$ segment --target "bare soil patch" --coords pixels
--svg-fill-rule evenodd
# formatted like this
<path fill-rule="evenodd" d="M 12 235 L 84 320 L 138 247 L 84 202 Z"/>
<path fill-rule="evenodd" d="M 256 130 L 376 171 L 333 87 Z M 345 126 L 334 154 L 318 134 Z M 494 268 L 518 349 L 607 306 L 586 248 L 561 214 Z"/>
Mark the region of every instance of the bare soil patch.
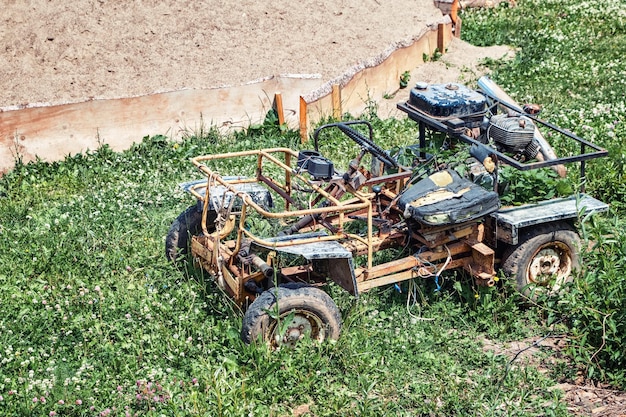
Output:
<path fill-rule="evenodd" d="M 613 389 L 608 386 L 585 380 L 580 371 L 575 381 L 561 380 L 553 389 L 563 391 L 563 399 L 567 404 L 568 411 L 575 416 L 614 417 L 626 417 L 626 392 Z M 483 340 L 483 349 L 499 355 L 504 355 L 509 359 L 510 367 L 531 366 L 537 368 L 540 372 L 551 373 L 555 365 L 568 361 L 560 352 L 569 340 L 559 337 L 535 337 L 526 340 L 513 342 L 503 345 L 487 340 Z"/>

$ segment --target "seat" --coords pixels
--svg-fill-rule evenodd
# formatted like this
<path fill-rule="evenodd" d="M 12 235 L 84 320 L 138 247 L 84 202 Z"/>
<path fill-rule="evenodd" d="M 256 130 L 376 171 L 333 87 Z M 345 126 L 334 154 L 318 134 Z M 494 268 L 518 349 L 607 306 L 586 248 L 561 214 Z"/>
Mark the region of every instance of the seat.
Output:
<path fill-rule="evenodd" d="M 410 218 L 420 223 L 431 226 L 438 226 L 468 222 L 479 219 L 486 215 L 499 209 L 500 203 L 498 194 L 494 191 L 486 190 L 481 186 L 459 176 L 457 172 L 451 169 L 437 172 L 421 180 L 403 192 L 398 202 L 399 208 L 403 210 L 405 218 Z"/>

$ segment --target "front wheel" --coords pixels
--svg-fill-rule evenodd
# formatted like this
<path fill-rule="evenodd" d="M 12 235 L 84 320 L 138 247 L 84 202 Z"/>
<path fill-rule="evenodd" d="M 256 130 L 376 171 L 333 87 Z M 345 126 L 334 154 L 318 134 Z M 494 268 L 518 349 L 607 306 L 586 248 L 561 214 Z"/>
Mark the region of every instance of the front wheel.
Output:
<path fill-rule="evenodd" d="M 552 225 L 543 225 L 527 232 L 521 239 L 522 242 L 506 251 L 503 257 L 502 269 L 506 276 L 516 279 L 517 288 L 522 294 L 533 297 L 538 292 L 546 291 L 550 293 L 558 292 L 565 283 L 572 280 L 574 272 L 579 266 L 579 260 L 578 251 L 580 247 L 580 239 L 574 228 L 565 222 Z"/>
<path fill-rule="evenodd" d="M 165 254 L 167 259 L 174 263 L 182 259 L 188 254 L 191 237 L 199 234 L 202 230 L 202 213 L 197 204 L 189 207 L 176 218 L 168 231 L 165 241 Z M 215 211 L 209 210 L 207 217 L 207 228 L 210 233 L 215 228 L 214 223 L 217 216 Z"/>
<path fill-rule="evenodd" d="M 241 337 L 246 344 L 259 340 L 269 343 L 272 347 L 277 348 L 283 346 L 293 347 L 299 341 L 306 338 L 321 342 L 327 339 L 336 340 L 339 336 L 341 328 L 341 315 L 336 305 L 330 296 L 318 288 L 308 286 L 288 285 L 282 286 L 265 291 L 251 304 L 243 319 Z"/>

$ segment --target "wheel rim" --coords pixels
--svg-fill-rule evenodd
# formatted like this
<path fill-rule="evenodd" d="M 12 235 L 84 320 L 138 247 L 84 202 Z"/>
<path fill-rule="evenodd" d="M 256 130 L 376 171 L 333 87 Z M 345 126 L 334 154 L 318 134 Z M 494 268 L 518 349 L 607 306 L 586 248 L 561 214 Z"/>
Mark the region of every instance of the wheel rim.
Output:
<path fill-rule="evenodd" d="M 528 282 L 539 286 L 546 287 L 553 283 L 552 289 L 557 290 L 569 278 L 572 271 L 572 257 L 569 247 L 565 244 L 561 242 L 550 242 L 552 243 L 540 247 L 531 259 L 527 272 Z"/>
<path fill-rule="evenodd" d="M 320 342 L 325 339 L 325 329 L 321 318 L 309 311 L 303 310 L 294 310 L 281 314 L 279 321 L 273 320 L 269 332 L 269 339 L 273 346 L 278 347 L 284 346 L 293 347 L 301 340 L 306 337 L 309 337 L 313 340 Z"/>

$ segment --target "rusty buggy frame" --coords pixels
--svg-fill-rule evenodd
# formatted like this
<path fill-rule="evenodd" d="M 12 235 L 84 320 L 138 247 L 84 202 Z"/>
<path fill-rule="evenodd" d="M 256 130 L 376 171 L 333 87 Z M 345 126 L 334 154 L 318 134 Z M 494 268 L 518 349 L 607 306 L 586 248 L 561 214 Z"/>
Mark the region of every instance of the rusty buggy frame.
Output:
<path fill-rule="evenodd" d="M 507 164 L 521 170 L 560 166 L 579 161 L 583 178 L 585 161 L 607 155 L 604 149 L 540 119 L 530 110 L 520 108 L 507 97 L 503 98 L 489 81 L 482 80 L 482 90 L 474 91 L 458 85 L 416 86 L 410 100 L 397 106 L 420 125 L 416 159 L 405 166 L 374 142 L 372 127 L 367 121 L 344 121 L 321 126 L 313 133 L 314 149 L 297 151 L 282 147 L 198 156 L 190 160 L 206 178 L 182 185 L 197 201 L 174 221 L 166 239 L 166 254 L 173 262 L 189 253 L 197 265 L 208 272 L 245 312 L 241 335 L 246 343 L 261 339 L 275 346 L 294 344 L 304 336 L 319 340 L 339 337 L 342 319 L 336 304 L 322 288 L 330 280 L 354 296 L 376 287 L 424 277 L 438 278 L 444 270 L 463 269 L 480 285 L 492 286 L 499 268 L 516 280 L 521 292 L 533 287 L 556 289 L 572 277 L 579 262 L 575 221 L 579 216 L 607 210 L 609 206 L 585 193 L 516 207 L 501 207 L 497 191 L 498 164 Z M 472 178 L 461 177 L 454 169 L 438 166 L 425 151 L 427 130 L 437 131 L 469 147 L 480 174 Z M 333 162 L 319 151 L 323 133 L 337 128 L 361 149 L 344 172 L 338 171 Z M 550 157 L 545 140 L 537 143 L 539 126 L 580 144 L 580 153 L 563 158 Z M 505 112 L 513 120 L 514 130 L 529 130 L 532 138 L 520 148 L 515 141 L 525 132 L 508 132 L 495 124 L 497 114 Z M 219 166 L 253 166 L 253 176 L 223 175 Z M 375 254 L 389 248 L 401 249 L 399 258 L 380 261 Z M 261 234 L 250 225 L 255 223 L 272 225 Z M 487 188 L 478 184 L 477 176 L 492 178 Z M 367 153 L 371 162 L 368 169 L 363 165 Z"/>

